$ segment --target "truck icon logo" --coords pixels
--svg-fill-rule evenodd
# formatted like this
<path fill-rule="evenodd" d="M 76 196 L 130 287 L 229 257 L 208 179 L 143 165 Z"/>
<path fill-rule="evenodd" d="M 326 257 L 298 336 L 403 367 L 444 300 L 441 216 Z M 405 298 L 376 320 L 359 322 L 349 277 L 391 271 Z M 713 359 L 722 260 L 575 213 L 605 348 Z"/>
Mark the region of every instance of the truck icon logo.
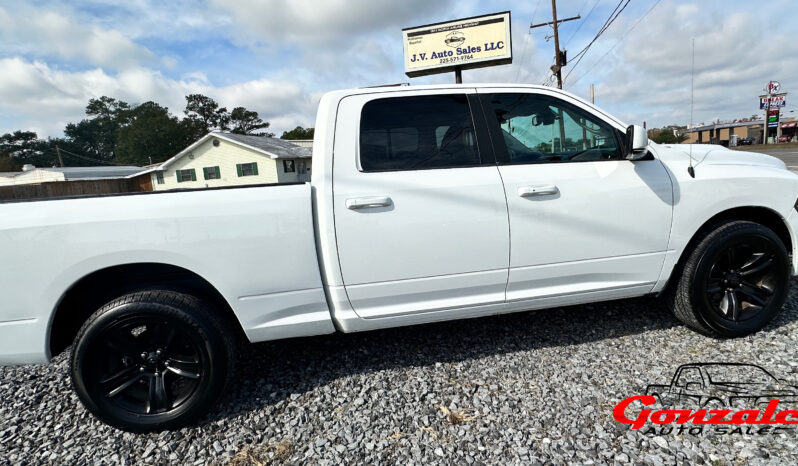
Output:
<path fill-rule="evenodd" d="M 456 31 L 450 33 L 446 36 L 445 43 L 448 46 L 455 48 L 459 46 L 464 43 L 466 39 L 462 32 Z"/>
<path fill-rule="evenodd" d="M 753 364 L 733 363 L 694 363 L 678 366 L 669 385 L 647 385 L 646 395 L 654 396 L 663 406 L 696 407 L 709 409 L 750 407 L 759 408 L 766 405 L 773 399 L 778 399 L 784 402 L 793 402 L 798 399 L 798 388 L 787 381 L 778 379 L 762 367 Z"/>

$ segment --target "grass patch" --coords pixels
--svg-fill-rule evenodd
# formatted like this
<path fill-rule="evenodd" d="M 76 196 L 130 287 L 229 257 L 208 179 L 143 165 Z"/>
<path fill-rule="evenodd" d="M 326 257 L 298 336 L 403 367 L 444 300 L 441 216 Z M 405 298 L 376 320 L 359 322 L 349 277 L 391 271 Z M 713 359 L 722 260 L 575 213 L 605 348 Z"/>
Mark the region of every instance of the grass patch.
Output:
<path fill-rule="evenodd" d="M 474 412 L 470 410 L 456 411 L 450 411 L 447 407 L 440 405 L 435 406 L 446 416 L 447 423 L 451 425 L 457 425 L 474 420 L 478 417 L 477 416 L 469 413 Z"/>

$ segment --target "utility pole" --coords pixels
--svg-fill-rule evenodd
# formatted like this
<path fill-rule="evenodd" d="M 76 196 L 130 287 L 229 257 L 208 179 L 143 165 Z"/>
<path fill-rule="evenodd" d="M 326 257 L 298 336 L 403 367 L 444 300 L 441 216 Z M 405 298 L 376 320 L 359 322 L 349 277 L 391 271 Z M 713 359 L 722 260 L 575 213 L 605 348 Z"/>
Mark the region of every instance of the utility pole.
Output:
<path fill-rule="evenodd" d="M 552 7 L 553 21 L 551 22 L 531 25 L 529 29 L 550 25 L 552 26 L 554 31 L 555 55 L 555 65 L 551 67 L 552 70 L 557 78 L 558 88 L 562 90 L 562 67 L 567 66 L 567 60 L 563 52 L 560 51 L 559 45 L 558 24 L 564 22 L 581 19 L 581 16 L 572 17 L 561 20 L 557 20 L 556 0 L 552 0 Z"/>
<path fill-rule="evenodd" d="M 60 166 L 60 167 L 64 167 L 64 163 L 63 162 L 61 153 L 60 148 L 57 144 L 56 146 L 56 150 Z"/>
<path fill-rule="evenodd" d="M 590 85 L 590 100 L 591 104 L 595 104 L 595 94 L 594 85 L 592 82 Z"/>

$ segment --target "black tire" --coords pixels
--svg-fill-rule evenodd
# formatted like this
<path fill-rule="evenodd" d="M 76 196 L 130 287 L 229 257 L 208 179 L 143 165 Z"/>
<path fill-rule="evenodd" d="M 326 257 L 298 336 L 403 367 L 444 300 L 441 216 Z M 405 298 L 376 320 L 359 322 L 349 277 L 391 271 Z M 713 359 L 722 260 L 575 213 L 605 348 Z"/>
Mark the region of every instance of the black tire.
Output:
<path fill-rule="evenodd" d="M 103 422 L 126 431 L 139 432 L 177 428 L 191 424 L 207 412 L 223 392 L 232 374 L 235 358 L 235 338 L 229 327 L 205 303 L 193 296 L 174 291 L 148 290 L 125 295 L 104 305 L 87 320 L 79 331 L 72 350 L 70 371 L 74 388 L 79 398 L 88 410 Z"/>
<path fill-rule="evenodd" d="M 669 306 L 677 318 L 691 328 L 703 334 L 718 337 L 740 337 L 757 331 L 770 322 L 782 308 L 788 292 L 791 270 L 790 257 L 780 238 L 771 230 L 759 224 L 748 221 L 734 221 L 717 225 L 700 236 L 681 266 L 674 271 L 673 282 L 665 294 Z"/>

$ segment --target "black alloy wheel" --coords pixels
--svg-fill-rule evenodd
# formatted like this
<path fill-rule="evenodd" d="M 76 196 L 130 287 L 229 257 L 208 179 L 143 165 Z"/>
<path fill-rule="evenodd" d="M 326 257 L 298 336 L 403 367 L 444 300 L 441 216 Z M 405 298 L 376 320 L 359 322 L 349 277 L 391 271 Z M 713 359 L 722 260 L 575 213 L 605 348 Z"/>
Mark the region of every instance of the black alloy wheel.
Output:
<path fill-rule="evenodd" d="M 709 275 L 706 281 L 706 295 L 709 306 L 724 318 L 733 321 L 743 321 L 753 318 L 773 301 L 775 290 L 779 283 L 776 262 L 777 251 L 774 244 L 766 238 L 757 236 L 741 240 L 720 250 L 709 270 Z"/>
<path fill-rule="evenodd" d="M 718 337 L 739 337 L 755 332 L 769 323 L 781 309 L 787 297 L 791 272 L 790 256 L 783 242 L 774 231 L 760 224 L 749 221 L 731 221 L 717 224 L 701 232 L 694 240 L 694 246 L 686 252 L 682 263 L 674 270 L 672 280 L 664 294 L 669 306 L 679 320 L 700 333 Z"/>
<path fill-rule="evenodd" d="M 107 304 L 90 317 L 78 334 L 73 352 L 71 370 L 74 387 L 80 399 L 92 413 L 106 423 L 125 430 L 145 431 L 179 427 L 191 423 L 204 413 L 222 392 L 232 370 L 235 344 L 228 328 L 199 300 L 192 296 L 171 291 L 145 291 L 124 296 Z"/>

